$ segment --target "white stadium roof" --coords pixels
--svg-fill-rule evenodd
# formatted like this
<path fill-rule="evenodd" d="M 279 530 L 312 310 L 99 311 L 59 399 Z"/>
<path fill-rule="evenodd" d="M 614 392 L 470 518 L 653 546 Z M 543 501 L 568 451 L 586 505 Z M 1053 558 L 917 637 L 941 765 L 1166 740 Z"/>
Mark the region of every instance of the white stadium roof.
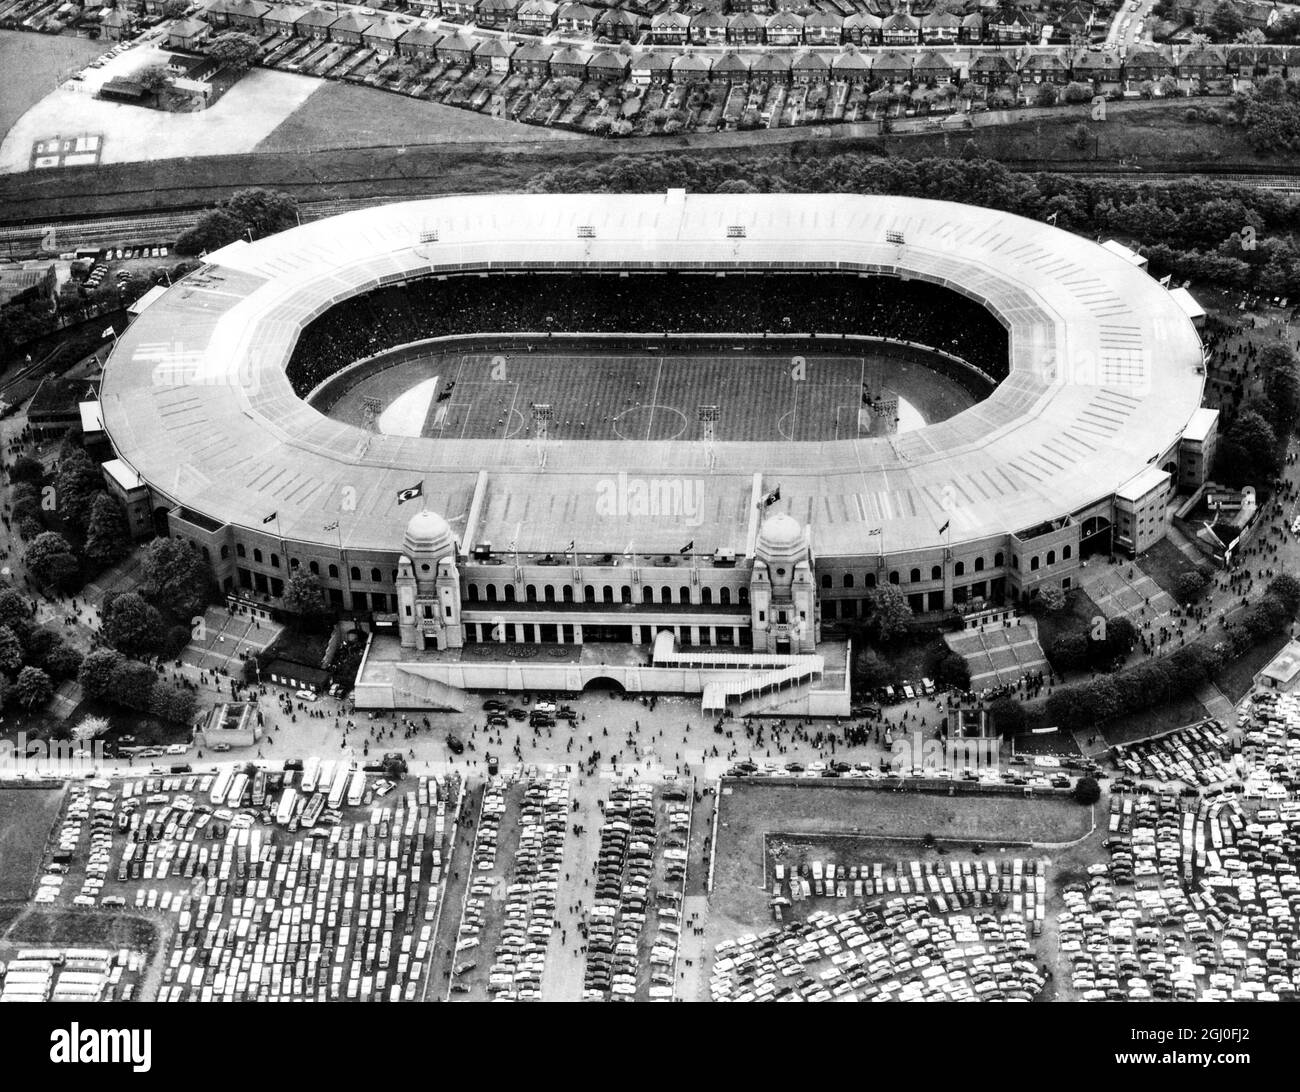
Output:
<path fill-rule="evenodd" d="M 515 542 L 520 551 L 563 551 L 571 538 L 581 551 L 674 552 L 690 538 L 699 552 L 748 547 L 755 489 L 782 483 L 782 508 L 810 527 L 820 555 L 870 554 L 866 531 L 885 524 L 889 552 L 939 546 L 937 528 L 950 518 L 952 544 L 1036 525 L 1110 496 L 1171 445 L 1201 405 L 1201 343 L 1184 309 L 1144 271 L 1089 241 L 1035 221 L 976 207 L 908 198 L 841 195 L 681 195 L 504 195 L 449 197 L 366 209 L 221 250 L 153 305 L 120 337 L 105 371 L 100 395 L 105 424 L 120 457 L 164 496 L 212 519 L 256 530 L 276 511 L 284 538 L 335 546 L 334 518 L 348 550 L 397 550 L 413 508 L 397 505 L 397 491 L 424 479 L 425 501 L 464 536 L 482 471 L 485 483 L 473 519 L 474 541 Z M 295 395 L 283 370 L 301 327 L 333 303 L 386 282 L 439 270 L 598 268 L 826 268 L 902 274 L 945 284 L 983 301 L 1010 329 L 1011 374 L 987 399 L 946 421 L 893 437 L 816 443 L 717 442 L 711 461 L 701 442 L 551 441 L 542 462 L 535 440 L 447 440 L 379 435 L 325 417 Z M 601 482 L 617 471 L 654 478 L 703 480 L 702 513 L 609 516 L 600 510 Z"/>

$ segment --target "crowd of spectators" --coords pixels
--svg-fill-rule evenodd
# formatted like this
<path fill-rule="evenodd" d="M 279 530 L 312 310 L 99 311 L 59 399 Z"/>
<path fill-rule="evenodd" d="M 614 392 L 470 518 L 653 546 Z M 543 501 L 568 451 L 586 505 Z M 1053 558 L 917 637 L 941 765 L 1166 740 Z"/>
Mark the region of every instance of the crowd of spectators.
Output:
<path fill-rule="evenodd" d="M 875 335 L 918 343 L 952 353 L 999 380 L 1007 375 L 1007 330 L 983 307 L 956 292 L 923 282 L 845 274 L 782 273 L 717 276 L 684 274 L 541 274 L 428 278 L 375 290 L 343 302 L 313 321 L 301 334 L 286 371 L 300 397 L 346 365 L 390 348 L 427 338 L 495 332 L 778 333 Z"/>

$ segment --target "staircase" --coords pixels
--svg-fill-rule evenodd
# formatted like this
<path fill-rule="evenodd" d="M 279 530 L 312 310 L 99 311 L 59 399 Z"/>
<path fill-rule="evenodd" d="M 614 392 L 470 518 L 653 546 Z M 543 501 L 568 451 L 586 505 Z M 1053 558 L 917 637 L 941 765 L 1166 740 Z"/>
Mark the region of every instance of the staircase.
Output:
<path fill-rule="evenodd" d="M 410 673 L 399 668 L 394 673 L 392 688 L 395 708 L 424 708 L 445 712 L 464 712 L 469 700 L 466 691 L 439 681 Z"/>
<path fill-rule="evenodd" d="M 770 670 L 737 672 L 737 678 L 716 679 L 705 684 L 702 699 L 702 711 L 706 714 L 722 714 L 731 704 L 752 703 L 763 709 L 770 707 L 771 701 L 761 699 L 800 687 L 821 678 L 824 668 L 824 658 L 814 655 L 792 656 L 787 665 Z"/>

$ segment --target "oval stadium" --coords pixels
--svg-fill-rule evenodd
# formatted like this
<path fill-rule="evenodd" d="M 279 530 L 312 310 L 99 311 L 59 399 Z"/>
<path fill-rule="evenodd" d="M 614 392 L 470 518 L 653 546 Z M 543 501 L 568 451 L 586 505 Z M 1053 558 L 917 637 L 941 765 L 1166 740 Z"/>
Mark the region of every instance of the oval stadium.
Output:
<path fill-rule="evenodd" d="M 1134 253 L 993 210 L 919 199 L 841 195 L 466 195 L 375 207 L 221 249 L 144 311 L 117 343 L 102 376 L 101 415 L 116 454 L 107 471 L 138 532 L 186 537 L 202 547 L 228 597 L 274 612 L 293 573 L 310 572 L 334 607 L 372 635 L 355 690 L 359 708 L 466 708 L 470 689 L 577 691 L 591 685 L 700 696 L 705 710 L 848 713 L 847 629 L 869 613 L 874 588 L 895 584 L 916 613 L 958 613 L 975 624 L 1052 586 L 1069 589 L 1090 552 L 1138 554 L 1165 535 L 1171 499 L 1202 484 L 1213 456 L 1217 414 L 1201 407 L 1204 371 L 1194 300 L 1153 280 Z"/>

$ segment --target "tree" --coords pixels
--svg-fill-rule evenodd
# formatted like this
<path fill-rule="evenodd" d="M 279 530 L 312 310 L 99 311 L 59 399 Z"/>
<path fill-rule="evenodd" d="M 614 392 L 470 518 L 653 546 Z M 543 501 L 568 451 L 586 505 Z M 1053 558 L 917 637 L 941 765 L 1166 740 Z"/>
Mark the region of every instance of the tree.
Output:
<path fill-rule="evenodd" d="M 861 647 L 855 656 L 853 666 L 854 685 L 860 692 L 871 692 L 890 683 L 892 677 L 888 666 L 874 650 L 868 647 Z"/>
<path fill-rule="evenodd" d="M 147 664 L 123 658 L 114 671 L 106 699 L 120 705 L 141 711 L 148 711 L 151 696 L 157 681 L 157 676 L 154 670 Z"/>
<path fill-rule="evenodd" d="M 287 581 L 282 603 L 285 610 L 298 616 L 305 621 L 319 618 L 327 612 L 328 608 L 317 577 L 300 569 L 295 571 Z"/>
<path fill-rule="evenodd" d="M 22 669 L 15 680 L 12 692 L 14 699 L 25 708 L 30 710 L 47 704 L 53 695 L 53 685 L 48 675 L 41 669 L 29 666 Z"/>
<path fill-rule="evenodd" d="M 1088 83 L 1076 81 L 1068 84 L 1065 89 L 1063 97 L 1066 103 L 1075 104 L 1090 102 L 1094 94 L 1093 87 Z"/>
<path fill-rule="evenodd" d="M 1065 608 L 1067 601 L 1067 595 L 1063 588 L 1053 584 L 1044 584 L 1040 589 L 1038 597 L 1044 609 L 1050 613 L 1058 613 Z"/>
<path fill-rule="evenodd" d="M 1086 633 L 1064 633 L 1052 642 L 1048 651 L 1052 666 L 1062 672 L 1082 669 L 1088 663 L 1089 643 Z"/>
<path fill-rule="evenodd" d="M 873 590 L 869 597 L 872 607 L 872 617 L 879 640 L 883 643 L 888 643 L 905 631 L 912 617 L 912 610 L 904 593 L 894 584 L 885 584 Z"/>
<path fill-rule="evenodd" d="M 18 637 L 9 628 L 0 626 L 0 670 L 10 675 L 17 673 L 22 668 L 24 652 L 23 647 Z"/>
<path fill-rule="evenodd" d="M 1076 781 L 1072 794 L 1075 801 L 1082 805 L 1091 805 L 1097 802 L 1101 796 L 1100 786 L 1096 778 L 1086 774 Z"/>
<path fill-rule="evenodd" d="M 989 705 L 987 712 L 993 722 L 994 729 L 1002 736 L 1013 737 L 1023 733 L 1027 724 L 1027 715 L 1022 704 L 1014 698 L 1008 696 L 997 699 Z"/>
<path fill-rule="evenodd" d="M 257 238 L 277 233 L 295 226 L 298 221 L 298 207 L 296 199 L 281 192 L 257 188 L 250 188 L 238 192 L 221 205 L 221 209 L 236 219 Z"/>
<path fill-rule="evenodd" d="M 162 64 L 149 64 L 136 71 L 132 79 L 146 91 L 155 94 L 167 87 L 171 80 L 171 76 L 166 66 Z"/>
<path fill-rule="evenodd" d="M 1207 582 L 1205 576 L 1197 570 L 1188 570 L 1178 574 L 1175 583 L 1175 594 L 1178 600 L 1184 604 L 1190 603 L 1200 598 L 1204 592 Z"/>
<path fill-rule="evenodd" d="M 25 627 L 30 624 L 31 612 L 29 601 L 19 592 L 11 587 L 0 592 L 0 625 L 8 628 L 15 633 L 19 632 L 19 627 Z"/>
<path fill-rule="evenodd" d="M 1265 484 L 1276 475 L 1279 464 L 1278 443 L 1276 434 L 1271 424 L 1256 410 L 1244 409 L 1229 428 L 1221 444 L 1216 462 L 1218 474 L 1229 485 Z"/>
<path fill-rule="evenodd" d="M 82 661 L 77 677 L 83 691 L 87 697 L 95 699 L 107 699 L 112 691 L 114 677 L 126 659 L 121 654 L 111 649 L 97 649 L 87 654 Z"/>
<path fill-rule="evenodd" d="M 72 446 L 61 456 L 55 481 L 57 506 L 65 531 L 79 538 L 83 536 L 90 516 L 94 498 L 102 493 L 103 481 L 100 470 L 81 447 Z"/>
<path fill-rule="evenodd" d="M 1035 88 L 1033 99 L 1034 105 L 1040 107 L 1048 107 L 1057 105 L 1059 97 L 1058 88 L 1052 83 L 1041 83 Z"/>
<path fill-rule="evenodd" d="M 9 467 L 8 476 L 11 483 L 27 482 L 38 487 L 44 480 L 44 467 L 40 460 L 24 455 L 18 457 Z"/>
<path fill-rule="evenodd" d="M 948 650 L 939 657 L 934 669 L 935 679 L 940 687 L 955 689 L 965 692 L 969 690 L 971 681 L 970 670 L 964 657 L 952 650 Z"/>
<path fill-rule="evenodd" d="M 194 227 L 180 233 L 173 247 L 179 255 L 196 255 L 218 249 L 245 236 L 245 226 L 241 220 L 223 209 L 215 209 L 202 215 Z"/>
<path fill-rule="evenodd" d="M 92 503 L 86 528 L 85 555 L 100 568 L 108 567 L 127 556 L 130 551 L 130 541 L 120 505 L 105 492 L 96 494 Z"/>
<path fill-rule="evenodd" d="M 76 678 L 83 658 L 79 651 L 59 640 L 47 655 L 42 666 L 52 677 L 59 680 Z"/>
<path fill-rule="evenodd" d="M 42 585 L 63 590 L 71 588 L 79 571 L 79 565 L 70 545 L 62 535 L 54 532 L 46 532 L 37 536 L 28 547 L 24 557 L 24 561 L 30 573 Z"/>
<path fill-rule="evenodd" d="M 156 684 L 149 696 L 149 711 L 154 715 L 169 722 L 179 724 L 188 724 L 192 722 L 197 708 L 197 700 L 195 694 L 187 688 L 168 685 Z"/>
<path fill-rule="evenodd" d="M 160 538 L 151 542 L 145 553 L 142 564 L 142 583 L 145 596 L 160 610 L 174 619 L 186 621 L 202 613 L 209 601 L 213 582 L 210 568 L 197 547 L 184 539 Z"/>
<path fill-rule="evenodd" d="M 72 731 L 72 737 L 78 740 L 92 740 L 106 733 L 110 727 L 110 723 L 107 718 L 93 715 L 85 715 Z"/>
<path fill-rule="evenodd" d="M 1226 0 L 1221 0 L 1210 16 L 1209 25 L 1221 39 L 1230 40 L 1243 31 L 1245 26 L 1243 17 L 1236 6 Z"/>
<path fill-rule="evenodd" d="M 229 31 L 216 36 L 204 47 L 204 51 L 211 59 L 219 61 L 232 68 L 239 70 L 247 69 L 256 59 L 260 49 L 258 41 L 250 35 L 236 31 Z"/>
<path fill-rule="evenodd" d="M 1266 589 L 1266 594 L 1278 600 L 1291 616 L 1300 608 L 1300 580 L 1288 573 L 1282 573 L 1272 579 Z"/>
<path fill-rule="evenodd" d="M 159 611 L 148 603 L 137 593 L 129 592 L 117 596 L 107 603 L 103 611 L 102 633 L 108 643 L 127 655 L 136 655 L 156 651 L 163 632 L 163 623 Z"/>
<path fill-rule="evenodd" d="M 1078 150 L 1086 150 L 1091 139 L 1091 133 L 1086 123 L 1080 122 L 1073 127 L 1071 131 L 1071 141 Z"/>

